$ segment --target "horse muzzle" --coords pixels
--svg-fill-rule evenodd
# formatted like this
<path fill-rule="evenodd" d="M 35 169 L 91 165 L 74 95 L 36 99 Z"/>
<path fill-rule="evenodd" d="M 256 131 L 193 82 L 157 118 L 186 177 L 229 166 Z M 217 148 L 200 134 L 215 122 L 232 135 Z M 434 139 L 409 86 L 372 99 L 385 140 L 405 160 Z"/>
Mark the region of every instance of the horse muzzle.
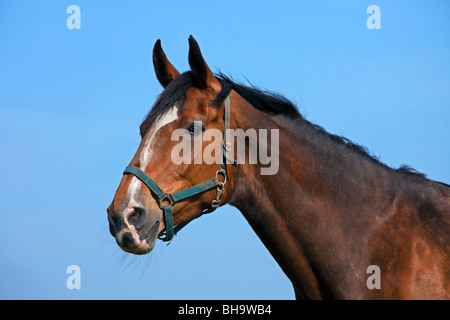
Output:
<path fill-rule="evenodd" d="M 128 207 L 120 213 L 116 213 L 113 208 L 112 204 L 107 210 L 110 231 L 120 248 L 125 251 L 135 254 L 145 254 L 150 252 L 153 248 L 159 232 L 160 222 L 160 212 L 149 213 L 145 208 L 139 207 Z"/>

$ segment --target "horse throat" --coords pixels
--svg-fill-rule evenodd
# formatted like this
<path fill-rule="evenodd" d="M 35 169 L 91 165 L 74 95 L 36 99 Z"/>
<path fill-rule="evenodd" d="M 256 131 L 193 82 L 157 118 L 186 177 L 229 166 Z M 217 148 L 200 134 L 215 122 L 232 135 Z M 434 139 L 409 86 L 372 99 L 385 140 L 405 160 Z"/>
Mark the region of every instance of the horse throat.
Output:
<path fill-rule="evenodd" d="M 351 280 L 355 277 L 364 277 L 367 263 L 361 250 L 365 247 L 362 241 L 365 228 L 352 234 L 347 232 L 354 232 L 354 228 L 345 228 L 345 214 L 354 199 L 345 194 L 345 190 L 364 182 L 364 177 L 350 174 L 351 164 L 340 153 L 329 150 L 321 144 L 320 139 L 306 135 L 302 135 L 293 127 L 279 125 L 280 134 L 279 171 L 273 175 L 261 175 L 261 164 L 242 164 L 238 166 L 238 171 L 232 194 L 228 202 L 240 210 L 255 232 L 293 284 L 297 298 L 315 299 L 330 298 L 345 298 L 338 283 L 344 283 L 347 289 L 354 286 L 352 292 L 358 292 L 360 285 Z M 260 126 L 273 127 L 276 122 L 264 116 L 257 118 L 256 114 L 251 117 Z M 362 210 L 368 195 L 362 195 L 363 201 L 352 205 L 360 205 Z M 357 254 L 361 259 L 354 259 Z M 364 225 L 368 221 L 361 220 Z"/>

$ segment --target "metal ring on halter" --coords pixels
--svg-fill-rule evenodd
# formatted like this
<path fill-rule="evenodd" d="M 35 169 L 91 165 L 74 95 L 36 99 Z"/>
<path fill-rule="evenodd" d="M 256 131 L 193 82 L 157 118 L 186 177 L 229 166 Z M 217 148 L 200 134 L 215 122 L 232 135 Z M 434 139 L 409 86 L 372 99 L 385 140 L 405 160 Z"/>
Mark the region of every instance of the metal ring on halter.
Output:
<path fill-rule="evenodd" d="M 172 200 L 171 194 L 165 193 L 159 201 L 159 206 L 162 210 L 165 207 L 170 206 L 174 203 L 173 198 Z M 168 205 L 163 205 L 163 202 L 166 201 L 168 202 Z"/>
<path fill-rule="evenodd" d="M 224 186 L 227 181 L 227 177 L 225 169 L 221 168 L 220 169 L 219 168 L 215 174 L 215 177 L 219 182 L 222 188 Z M 220 174 L 224 177 L 224 181 L 222 182 L 221 183 L 218 179 L 218 174 Z"/>
<path fill-rule="evenodd" d="M 220 200 L 214 199 L 212 202 L 211 207 L 213 208 L 217 208 L 220 204 Z"/>

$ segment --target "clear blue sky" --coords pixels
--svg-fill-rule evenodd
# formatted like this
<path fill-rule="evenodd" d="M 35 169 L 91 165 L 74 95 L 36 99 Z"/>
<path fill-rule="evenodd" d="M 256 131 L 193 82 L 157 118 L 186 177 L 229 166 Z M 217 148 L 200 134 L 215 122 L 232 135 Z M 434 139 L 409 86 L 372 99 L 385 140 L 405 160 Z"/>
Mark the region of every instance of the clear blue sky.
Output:
<path fill-rule="evenodd" d="M 159 37 L 171 62 L 181 71 L 187 70 L 188 35 L 194 34 L 211 69 L 283 94 L 296 103 L 307 119 L 367 147 L 384 162 L 394 167 L 406 163 L 434 179 L 450 183 L 450 2 L 446 0 L 400 1 L 331 0 L 326 1 L 37 1 L 3 0 L 0 6 L 0 298 L 117 299 L 294 299 L 291 284 L 238 211 L 229 206 L 196 220 L 183 230 L 169 246 L 159 242 L 151 255 L 140 257 L 124 254 L 109 234 L 106 211 L 121 178 L 121 173 L 134 154 L 140 141 L 138 126 L 162 89 L 156 79 L 151 62 L 151 49 Z M 81 10 L 81 30 L 69 30 L 66 26 L 67 6 L 77 4 Z M 381 30 L 368 30 L 366 8 L 372 4 L 381 7 Z M 68 290 L 66 268 L 73 264 L 81 267 L 81 290 Z"/>

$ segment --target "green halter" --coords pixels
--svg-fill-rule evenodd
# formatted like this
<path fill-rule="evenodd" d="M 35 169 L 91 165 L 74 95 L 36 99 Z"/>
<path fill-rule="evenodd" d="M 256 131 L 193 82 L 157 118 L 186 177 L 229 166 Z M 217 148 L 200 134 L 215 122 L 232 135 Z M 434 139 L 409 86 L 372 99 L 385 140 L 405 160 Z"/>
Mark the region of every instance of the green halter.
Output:
<path fill-rule="evenodd" d="M 186 225 L 190 221 L 173 226 L 173 220 L 172 205 L 182 200 L 207 191 L 216 187 L 216 197 L 209 208 L 202 211 L 202 214 L 212 212 L 220 206 L 220 198 L 224 191 L 224 186 L 227 180 L 227 161 L 236 166 L 237 164 L 234 160 L 230 160 L 228 156 L 228 152 L 230 148 L 230 144 L 227 131 L 230 127 L 230 101 L 229 96 L 225 99 L 224 122 L 224 129 L 222 147 L 222 156 L 220 165 L 214 177 L 201 183 L 191 187 L 171 194 L 165 192 L 144 172 L 138 168 L 133 166 L 127 166 L 122 174 L 131 174 L 135 176 L 144 183 L 157 198 L 159 206 L 164 212 L 165 230 L 164 235 L 157 237 L 161 240 L 168 241 L 172 240 L 173 236 Z M 223 183 L 218 180 L 218 175 L 222 175 L 224 179 Z"/>

